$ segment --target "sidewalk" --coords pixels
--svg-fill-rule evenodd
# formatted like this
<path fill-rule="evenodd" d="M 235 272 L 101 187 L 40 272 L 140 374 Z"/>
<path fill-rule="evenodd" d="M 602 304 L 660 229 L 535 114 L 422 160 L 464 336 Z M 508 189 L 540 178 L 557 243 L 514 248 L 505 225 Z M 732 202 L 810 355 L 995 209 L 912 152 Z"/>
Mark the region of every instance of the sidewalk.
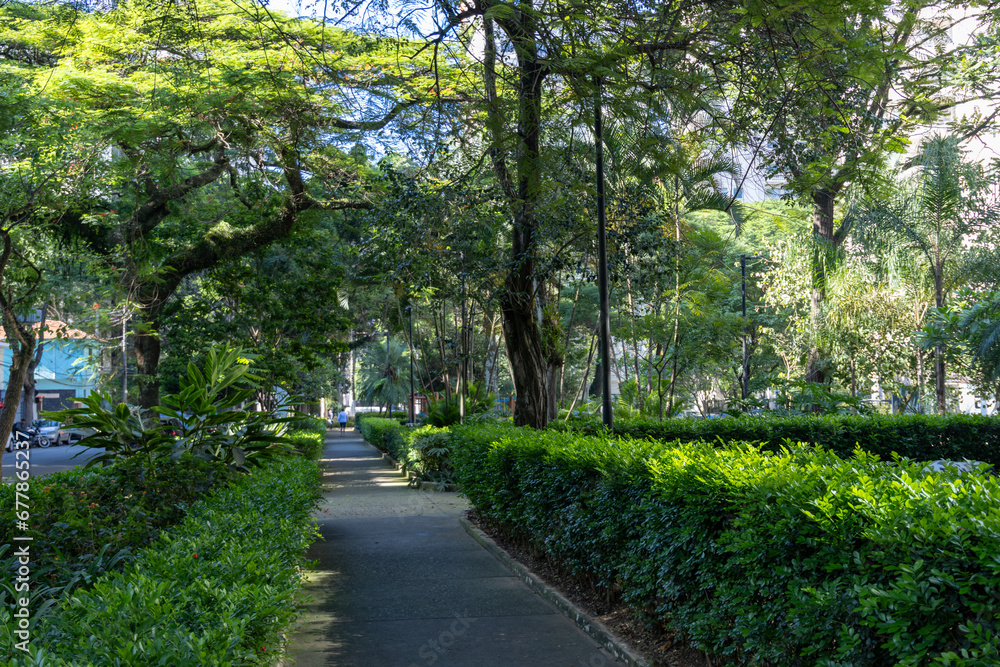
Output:
<path fill-rule="evenodd" d="M 490 555 L 461 528 L 458 518 L 468 505 L 458 494 L 408 489 L 404 478 L 355 433 L 328 432 L 323 458 L 325 493 L 318 514 L 322 535 L 306 556 L 318 562 L 305 591 L 312 599 L 289 638 L 289 656 L 296 667 L 409 667 L 432 665 L 443 667 L 596 667 L 618 664 L 609 654 Z"/>

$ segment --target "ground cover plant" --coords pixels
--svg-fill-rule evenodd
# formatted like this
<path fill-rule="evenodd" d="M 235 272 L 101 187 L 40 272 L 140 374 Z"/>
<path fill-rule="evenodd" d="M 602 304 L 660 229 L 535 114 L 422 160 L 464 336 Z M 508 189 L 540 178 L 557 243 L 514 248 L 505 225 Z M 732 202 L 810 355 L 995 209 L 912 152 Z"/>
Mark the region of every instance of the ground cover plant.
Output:
<path fill-rule="evenodd" d="M 996 610 L 1000 604 L 1000 483 L 987 475 L 926 472 L 924 464 L 899 459 L 886 462 L 860 450 L 846 459 L 817 447 L 797 446 L 773 453 L 753 444 L 667 443 L 485 426 L 453 429 L 452 453 L 457 477 L 480 517 L 611 597 L 617 595 L 651 625 L 680 631 L 691 643 L 727 663 L 751 665 L 995 665 L 1000 658 Z"/>
<path fill-rule="evenodd" d="M 30 655 L 3 655 L 5 665 L 258 665 L 271 664 L 278 649 L 279 634 L 296 612 L 295 595 L 301 584 L 302 555 L 317 533 L 310 515 L 318 496 L 318 468 L 315 461 L 293 458 L 271 463 L 235 480 L 231 485 L 191 506 L 184 521 L 168 530 L 123 569 L 101 576 L 89 587 L 34 614 Z M 10 605 L 4 604 L 0 613 L 0 645 L 13 646 Z"/>
<path fill-rule="evenodd" d="M 760 442 L 766 449 L 777 451 L 789 442 L 803 442 L 821 446 L 842 456 L 850 456 L 856 446 L 887 459 L 894 453 L 907 458 L 926 461 L 942 459 L 982 461 L 994 465 L 1000 464 L 1000 418 L 975 415 L 877 415 L 867 416 L 795 416 L 787 417 L 749 416 L 721 419 L 670 419 L 662 422 L 649 420 L 616 420 L 613 433 L 626 437 L 689 442 L 704 441 L 722 443 L 733 441 Z M 554 422 L 548 428 L 556 430 L 573 430 L 594 435 L 604 429 L 598 419 L 578 419 L 570 421 Z"/>

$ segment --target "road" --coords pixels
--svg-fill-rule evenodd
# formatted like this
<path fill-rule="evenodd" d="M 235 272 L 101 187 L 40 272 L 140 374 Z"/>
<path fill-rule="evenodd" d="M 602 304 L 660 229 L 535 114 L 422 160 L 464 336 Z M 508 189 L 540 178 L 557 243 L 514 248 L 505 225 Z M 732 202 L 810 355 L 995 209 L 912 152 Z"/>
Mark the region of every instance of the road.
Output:
<path fill-rule="evenodd" d="M 102 453 L 104 449 L 94 449 L 78 445 L 65 445 L 46 448 L 33 447 L 29 450 L 30 472 L 33 477 L 53 472 L 66 470 L 85 463 L 89 459 Z M 3 453 L 2 476 L 4 480 L 12 478 L 15 468 L 15 452 L 5 452 Z M 23 460 L 22 456 L 19 460 Z"/>

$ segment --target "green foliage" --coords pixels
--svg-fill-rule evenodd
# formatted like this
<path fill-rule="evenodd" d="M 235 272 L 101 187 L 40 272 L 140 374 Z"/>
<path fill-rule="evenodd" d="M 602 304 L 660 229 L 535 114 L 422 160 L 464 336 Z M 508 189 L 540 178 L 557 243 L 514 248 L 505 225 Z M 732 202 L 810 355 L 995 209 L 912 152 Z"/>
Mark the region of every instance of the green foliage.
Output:
<path fill-rule="evenodd" d="M 31 651 L 28 655 L 18 655 L 2 663 L 11 666 L 46 664 L 55 667 L 75 665 L 272 665 L 281 634 L 297 612 L 296 594 L 302 583 L 302 556 L 317 532 L 310 515 L 318 497 L 318 469 L 314 462 L 299 459 L 276 462 L 243 477 L 230 487 L 192 506 L 185 522 L 165 533 L 121 572 L 112 573 L 33 619 Z M 5 603 L 0 610 L 0 644 L 13 646 L 11 604 Z"/>
<path fill-rule="evenodd" d="M 828 385 L 800 380 L 793 380 L 780 388 L 777 401 L 782 410 L 790 414 L 801 414 L 810 412 L 833 415 L 857 412 L 860 404 L 859 399 L 848 394 L 835 391 Z"/>
<path fill-rule="evenodd" d="M 32 613 L 43 613 L 54 601 L 67 601 L 78 587 L 89 585 L 108 570 L 118 569 L 134 559 L 162 530 L 183 520 L 192 504 L 231 482 L 233 475 L 228 466 L 187 456 L 178 460 L 159 458 L 150 466 L 137 459 L 120 459 L 107 468 L 79 468 L 47 475 L 42 482 L 32 483 L 31 506 L 31 542 L 33 586 L 31 598 Z M 15 507 L 13 485 L 0 485 L 0 519 L 0 538 L 5 545 L 12 545 Z M 9 551 L 0 555 L 3 571 L 13 571 L 17 565 Z M 12 580 L 7 579 L 0 587 L 0 598 L 13 599 Z"/>
<path fill-rule="evenodd" d="M 152 416 L 144 417 L 139 408 L 120 403 L 112 409 L 103 408 L 103 403 L 111 403 L 110 397 L 96 393 L 79 400 L 85 407 L 45 413 L 53 419 L 72 422 L 77 427 L 94 429 L 95 433 L 83 439 L 79 444 L 106 450 L 104 454 L 93 457 L 87 465 L 94 465 L 104 461 L 141 455 L 150 462 L 157 457 L 168 456 L 176 459 L 188 453 L 202 459 L 221 461 L 237 469 L 247 470 L 247 464 L 258 465 L 268 459 L 295 451 L 279 433 L 283 425 L 295 420 L 298 416 L 278 417 L 276 413 L 290 409 L 291 399 L 269 411 L 249 411 L 239 408 L 254 398 L 256 378 L 249 373 L 250 367 L 237 348 L 220 351 L 211 347 L 206 354 L 204 373 L 192 363 L 188 364 L 187 378 L 181 380 L 181 393 L 163 396 L 163 404 L 152 409 Z M 171 435 L 174 428 L 180 429 L 180 436 Z M 161 421 L 160 417 L 168 418 L 170 422 Z"/>
<path fill-rule="evenodd" d="M 405 462 L 408 468 L 418 473 L 423 479 L 445 484 L 453 481 L 451 457 L 451 435 L 449 427 L 439 428 L 432 426 L 424 426 L 412 432 L 405 454 Z"/>
<path fill-rule="evenodd" d="M 461 416 L 457 399 L 441 399 L 430 401 L 427 409 L 427 416 L 426 420 L 429 425 L 436 427 L 447 427 L 459 423 Z"/>
<path fill-rule="evenodd" d="M 359 426 L 362 437 L 368 442 L 382 451 L 387 453 L 399 462 L 405 461 L 405 453 L 409 438 L 412 431 L 395 420 L 368 416 L 363 419 Z"/>
<path fill-rule="evenodd" d="M 623 437 L 648 438 L 665 442 L 694 442 L 701 441 L 723 443 L 734 441 L 756 442 L 768 451 L 779 451 L 788 442 L 802 442 L 816 445 L 842 456 L 850 456 L 856 447 L 888 459 L 894 454 L 918 461 L 945 459 L 957 460 L 970 459 L 1000 466 L 1000 418 L 975 415 L 891 415 L 878 414 L 869 416 L 794 416 L 790 417 L 750 416 L 720 419 L 675 419 L 662 422 L 636 420 L 615 422 L 614 433 Z M 602 429 L 601 422 L 591 419 L 551 425 L 553 429 L 572 429 L 595 435 Z"/>
<path fill-rule="evenodd" d="M 458 396 L 454 396 L 449 399 L 430 400 L 427 413 L 426 424 L 437 427 L 445 427 L 459 423 L 461 416 Z M 481 383 L 470 383 L 465 400 L 465 414 L 467 418 L 475 415 L 487 413 L 494 408 L 495 400 L 495 393 L 481 390 Z"/>
<path fill-rule="evenodd" d="M 425 426 L 415 429 L 403 426 L 396 420 L 366 417 L 360 427 L 361 434 L 367 442 L 390 455 L 400 464 L 418 474 L 420 479 L 436 482 L 443 485 L 453 482 L 451 455 L 451 446 L 450 429 L 446 427 Z"/>
<path fill-rule="evenodd" d="M 318 418 L 309 417 L 299 419 L 289 423 L 284 438 L 286 442 L 293 446 L 305 457 L 312 460 L 318 459 L 322 453 L 326 432 L 326 422 Z"/>
<path fill-rule="evenodd" d="M 921 464 L 898 459 L 888 464 L 859 450 L 845 459 L 819 448 L 794 444 L 773 453 L 743 442 L 720 448 L 704 442 L 668 443 L 490 426 L 453 428 L 452 451 L 456 476 L 479 515 L 607 595 L 617 595 L 649 623 L 678 632 L 726 664 L 803 666 L 865 666 L 936 664 L 986 665 L 996 662 L 1000 632 L 993 610 L 1000 604 L 1000 512 L 997 508 L 1000 481 L 980 474 L 928 473 Z"/>
<path fill-rule="evenodd" d="M 366 348 L 359 372 L 359 396 L 368 404 L 396 406 L 407 402 L 410 388 L 409 367 L 410 350 L 405 342 L 390 339 L 387 345 L 376 343 Z"/>

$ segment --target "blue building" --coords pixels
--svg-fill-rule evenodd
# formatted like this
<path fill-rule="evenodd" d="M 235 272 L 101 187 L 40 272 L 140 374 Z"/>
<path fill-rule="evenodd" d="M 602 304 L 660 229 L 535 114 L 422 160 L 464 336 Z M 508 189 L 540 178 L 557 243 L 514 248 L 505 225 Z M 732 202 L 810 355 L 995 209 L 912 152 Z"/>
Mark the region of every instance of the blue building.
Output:
<path fill-rule="evenodd" d="M 74 407 L 75 398 L 87 396 L 97 387 L 98 380 L 100 343 L 94 336 L 58 320 L 46 320 L 44 336 L 40 342 L 43 346 L 41 359 L 35 370 L 35 400 L 32 405 L 31 397 L 22 396 L 18 409 L 16 420 L 24 419 L 27 423 L 38 417 L 39 410 L 56 410 Z M 11 353 L 5 330 L 0 326 L 0 402 L 6 394 L 11 364 Z M 41 324 L 35 323 L 31 325 L 37 336 Z"/>

